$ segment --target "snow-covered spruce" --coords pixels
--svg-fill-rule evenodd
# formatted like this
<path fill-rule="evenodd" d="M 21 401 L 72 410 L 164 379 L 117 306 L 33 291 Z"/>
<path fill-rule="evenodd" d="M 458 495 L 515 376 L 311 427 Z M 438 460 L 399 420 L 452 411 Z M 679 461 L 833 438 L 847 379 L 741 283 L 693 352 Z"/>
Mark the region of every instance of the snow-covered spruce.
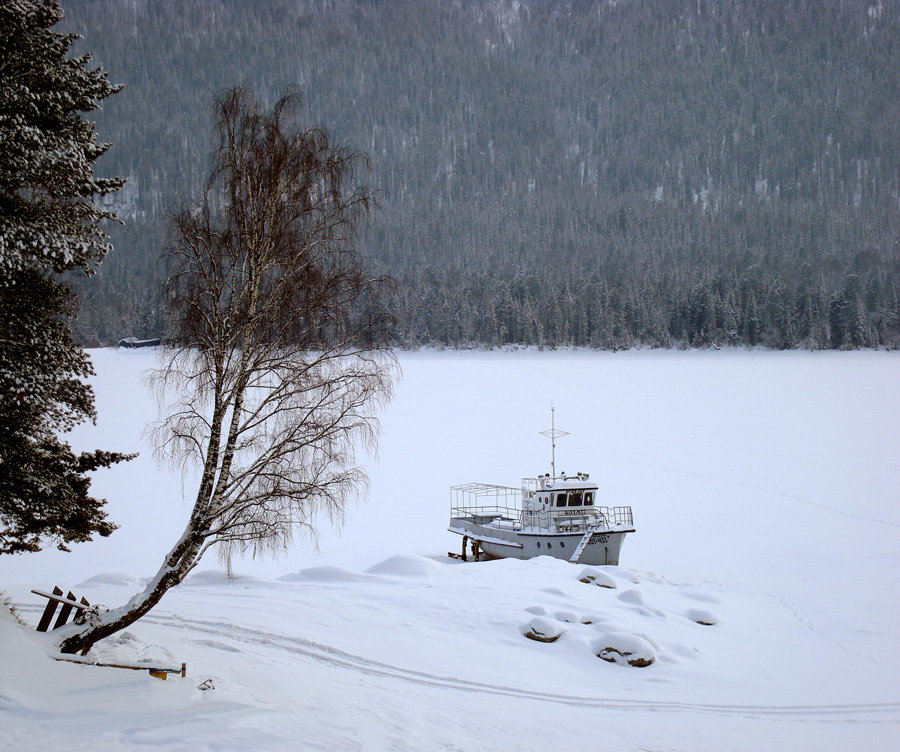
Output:
<path fill-rule="evenodd" d="M 94 163 L 110 146 L 97 141 L 93 123 L 84 116 L 117 90 L 101 67 L 89 67 L 90 56 L 69 57 L 70 48 L 77 36 L 53 31 L 63 15 L 57 1 L 18 0 L 0 3 L 0 278 L 0 554 L 38 551 L 51 542 L 66 551 L 69 543 L 89 541 L 95 533 L 106 537 L 117 527 L 106 519 L 103 500 L 89 496 L 90 472 L 128 458 L 122 454 L 100 451 L 76 453 L 57 435 L 96 418 L 93 391 L 84 381 L 94 373 L 88 356 L 73 340 L 69 322 L 74 310 L 74 293 L 59 275 L 90 274 L 111 248 L 102 224 L 116 216 L 98 207 L 98 200 L 122 186 L 122 179 L 94 177 Z"/>

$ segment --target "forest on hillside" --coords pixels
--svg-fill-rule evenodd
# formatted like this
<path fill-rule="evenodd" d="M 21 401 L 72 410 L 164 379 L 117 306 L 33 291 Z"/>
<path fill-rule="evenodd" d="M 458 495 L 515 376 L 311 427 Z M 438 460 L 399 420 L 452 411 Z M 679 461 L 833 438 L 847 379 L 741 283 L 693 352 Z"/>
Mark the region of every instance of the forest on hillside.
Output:
<path fill-rule="evenodd" d="M 847 348 L 900 345 L 900 39 L 897 0 L 618 0 L 393 0 L 270 0 L 64 0 L 65 25 L 125 89 L 105 102 L 97 118 L 100 137 L 114 144 L 99 166 L 104 174 L 128 177 L 113 204 L 125 224 L 109 228 L 116 248 L 92 278 L 80 282 L 76 334 L 84 344 L 109 344 L 124 336 L 159 336 L 163 328 L 160 295 L 167 217 L 199 190 L 210 164 L 209 102 L 214 94 L 240 82 L 271 103 L 289 84 L 300 87 L 310 123 L 327 127 L 337 142 L 370 154 L 380 207 L 359 239 L 373 266 L 398 280 L 392 304 L 400 345 L 687 346 L 734 344 L 780 348 Z"/>

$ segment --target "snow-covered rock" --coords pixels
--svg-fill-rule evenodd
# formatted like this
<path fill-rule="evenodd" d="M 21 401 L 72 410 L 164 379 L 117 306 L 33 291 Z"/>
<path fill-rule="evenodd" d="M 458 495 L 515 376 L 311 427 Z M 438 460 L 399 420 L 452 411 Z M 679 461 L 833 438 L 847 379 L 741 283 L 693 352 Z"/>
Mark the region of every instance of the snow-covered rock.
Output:
<path fill-rule="evenodd" d="M 561 623 L 541 617 L 536 617 L 519 627 L 519 632 L 529 639 L 540 642 L 547 643 L 553 643 L 563 634 L 565 630 Z"/>
<path fill-rule="evenodd" d="M 703 609 L 689 609 L 686 613 L 687 618 L 696 623 L 702 625 L 711 626 L 719 623 L 719 618 L 711 612 Z"/>
<path fill-rule="evenodd" d="M 648 641 L 639 636 L 613 632 L 609 632 L 593 642 L 593 649 L 596 656 L 608 662 L 637 667 L 648 667 L 656 661 L 656 651 Z"/>
<path fill-rule="evenodd" d="M 577 578 L 582 582 L 610 589 L 616 589 L 618 586 L 614 578 L 606 572 L 596 568 L 585 568 Z"/>

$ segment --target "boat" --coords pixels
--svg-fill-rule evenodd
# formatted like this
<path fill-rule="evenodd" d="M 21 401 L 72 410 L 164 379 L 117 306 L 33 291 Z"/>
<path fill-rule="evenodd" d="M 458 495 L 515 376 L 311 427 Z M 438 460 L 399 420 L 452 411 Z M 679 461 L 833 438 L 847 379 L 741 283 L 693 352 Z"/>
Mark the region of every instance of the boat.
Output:
<path fill-rule="evenodd" d="M 599 485 L 586 473 L 578 472 L 573 476 L 555 472 L 555 439 L 568 434 L 557 429 L 552 414 L 550 431 L 540 432 L 552 439 L 551 473 L 523 478 L 519 487 L 480 483 L 467 483 L 451 487 L 451 503 L 449 531 L 462 536 L 462 552 L 451 557 L 468 560 L 467 543 L 474 560 L 506 558 L 528 559 L 544 555 L 584 564 L 603 565 L 618 565 L 624 536 L 635 531 L 631 506 L 605 506 L 599 504 Z"/>

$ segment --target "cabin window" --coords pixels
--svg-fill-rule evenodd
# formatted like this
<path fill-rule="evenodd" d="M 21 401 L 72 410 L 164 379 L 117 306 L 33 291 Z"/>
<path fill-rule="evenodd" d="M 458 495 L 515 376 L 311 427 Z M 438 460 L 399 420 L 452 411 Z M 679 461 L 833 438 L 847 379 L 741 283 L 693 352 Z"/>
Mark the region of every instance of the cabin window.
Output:
<path fill-rule="evenodd" d="M 564 541 L 560 541 L 560 545 L 562 549 L 563 548 L 565 547 L 565 543 Z"/>
<path fill-rule="evenodd" d="M 556 494 L 556 507 L 562 507 L 566 506 L 566 502 L 567 494 L 564 492 Z"/>
<path fill-rule="evenodd" d="M 569 496 L 568 506 L 572 507 L 575 506 L 582 506 L 583 500 L 582 492 L 571 492 Z"/>
<path fill-rule="evenodd" d="M 537 541 L 537 548 L 541 548 L 541 542 L 539 541 Z"/>
<path fill-rule="evenodd" d="M 586 506 L 593 505 L 593 492 L 584 492 L 584 505 Z"/>

